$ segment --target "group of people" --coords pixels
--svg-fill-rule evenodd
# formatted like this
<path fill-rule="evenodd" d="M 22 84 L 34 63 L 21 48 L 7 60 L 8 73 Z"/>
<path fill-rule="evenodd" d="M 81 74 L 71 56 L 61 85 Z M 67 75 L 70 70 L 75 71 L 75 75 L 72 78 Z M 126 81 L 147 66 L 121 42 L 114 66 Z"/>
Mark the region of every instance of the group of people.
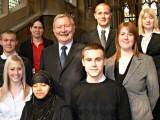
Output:
<path fill-rule="evenodd" d="M 112 29 L 111 24 L 112 11 L 110 5 L 106 3 L 101 3 L 96 6 L 94 16 L 97 21 L 97 28 L 80 36 L 80 39 L 76 40 L 75 32 L 77 33 L 74 19 L 68 14 L 60 14 L 56 15 L 53 21 L 53 32 L 56 40 L 52 41 L 43 37 L 44 28 L 44 24 L 41 19 L 37 19 L 30 24 L 31 37 L 20 44 L 19 52 L 16 51 L 16 47 L 18 43 L 16 35 L 13 31 L 9 31 L 2 33 L 0 43 L 4 51 L 0 57 L 0 119 L 7 120 L 89 120 L 160 120 L 160 110 L 159 88 L 160 74 L 160 33 L 157 16 L 154 10 L 150 8 L 143 9 L 140 13 L 138 23 L 138 28 L 133 22 L 124 22 L 120 24 L 116 30 Z"/>

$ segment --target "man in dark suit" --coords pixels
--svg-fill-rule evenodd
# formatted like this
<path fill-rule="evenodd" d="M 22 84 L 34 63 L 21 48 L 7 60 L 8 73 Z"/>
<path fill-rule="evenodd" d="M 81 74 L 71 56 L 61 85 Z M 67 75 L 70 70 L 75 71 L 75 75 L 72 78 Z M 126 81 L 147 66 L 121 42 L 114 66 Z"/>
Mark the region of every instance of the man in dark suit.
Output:
<path fill-rule="evenodd" d="M 114 29 L 112 29 L 110 25 L 112 13 L 111 8 L 107 3 L 101 3 L 96 6 L 94 16 L 97 22 L 97 28 L 87 33 L 81 38 L 81 42 L 84 43 L 91 43 L 95 42 L 97 43 L 101 43 L 101 44 L 105 49 L 106 56 L 107 58 L 111 56 L 115 53 L 115 35 L 116 33 Z"/>
<path fill-rule="evenodd" d="M 70 98 L 70 94 L 71 90 L 85 75 L 85 74 L 81 61 L 81 51 L 84 45 L 74 42 L 73 38 L 75 31 L 75 26 L 73 18 L 70 15 L 66 14 L 59 14 L 54 18 L 53 25 L 53 30 L 55 37 L 57 41 L 56 43 L 44 49 L 42 56 L 41 68 L 44 70 L 48 71 L 52 76 L 55 81 L 61 86 L 62 86 L 62 94 L 60 93 L 62 95 L 63 95 L 63 91 L 67 102 L 69 102 Z"/>
<path fill-rule="evenodd" d="M 3 71 L 5 62 L 8 56 L 14 55 L 19 53 L 16 52 L 16 47 L 18 43 L 18 41 L 16 37 L 16 33 L 12 31 L 7 31 L 3 33 L 2 33 L 0 41 L 1 44 L 3 49 L 2 54 L 0 56 L 0 86 L 2 86 L 3 82 Z M 32 68 L 30 63 L 28 59 L 22 56 L 19 57 L 22 57 L 25 67 L 26 75 L 26 80 L 27 84 L 31 85 L 32 75 L 33 75 L 32 72 Z"/>
<path fill-rule="evenodd" d="M 30 25 L 30 27 L 31 37 L 26 40 L 25 41 L 21 43 L 19 50 L 19 54 L 24 56 L 28 58 L 30 60 L 32 67 L 32 69 L 33 73 L 37 72 L 41 69 L 40 68 L 41 57 L 43 49 L 47 47 L 53 43 L 54 42 L 43 37 L 44 29 L 44 25 L 43 21 L 39 18 L 37 19 L 33 22 Z"/>

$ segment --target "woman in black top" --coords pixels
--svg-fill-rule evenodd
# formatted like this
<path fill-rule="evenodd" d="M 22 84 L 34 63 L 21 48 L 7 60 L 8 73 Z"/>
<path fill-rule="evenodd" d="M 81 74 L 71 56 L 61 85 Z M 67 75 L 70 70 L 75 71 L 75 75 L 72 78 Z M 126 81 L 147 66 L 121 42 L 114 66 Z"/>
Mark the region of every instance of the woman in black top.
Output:
<path fill-rule="evenodd" d="M 33 87 L 32 85 L 33 92 L 32 99 L 28 102 L 26 104 L 24 108 L 22 113 L 21 120 L 72 120 L 72 118 L 70 110 L 68 105 L 65 105 L 63 100 L 55 94 L 55 84 L 54 84 L 51 76 L 45 71 L 41 71 L 37 73 L 36 73 L 33 79 Z"/>
<path fill-rule="evenodd" d="M 160 31 L 158 23 L 158 19 L 154 9 L 150 8 L 145 8 L 147 9 L 142 9 L 139 16 L 138 23 L 139 34 L 140 38 L 138 46 L 140 51 L 153 57 L 154 63 L 155 63 L 158 75 L 159 84 L 160 86 Z M 159 99 L 156 106 L 154 110 L 154 120 L 159 120 L 160 118 L 160 97 Z"/>

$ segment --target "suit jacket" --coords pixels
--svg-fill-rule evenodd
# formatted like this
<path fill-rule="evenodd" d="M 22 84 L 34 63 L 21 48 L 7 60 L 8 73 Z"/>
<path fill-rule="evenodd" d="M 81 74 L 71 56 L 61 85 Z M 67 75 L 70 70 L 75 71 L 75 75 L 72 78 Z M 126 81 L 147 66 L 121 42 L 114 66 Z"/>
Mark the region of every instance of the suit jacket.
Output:
<path fill-rule="evenodd" d="M 68 55 L 64 64 L 64 66 L 62 69 L 61 67 L 59 55 L 59 48 L 58 43 L 56 44 L 54 44 L 45 49 L 44 50 L 42 54 L 41 69 L 48 71 L 52 76 L 55 81 L 60 84 L 63 88 L 63 89 L 67 102 L 69 102 L 70 98 L 70 94 L 71 90 L 85 75 L 84 69 L 81 62 L 81 50 L 85 46 L 77 43 L 73 43 L 70 50 Z"/>
<path fill-rule="evenodd" d="M 152 33 L 152 36 L 150 41 L 148 45 L 146 54 L 147 54 L 151 56 L 152 56 L 156 66 L 159 78 L 159 84 L 160 82 L 160 34 L 156 33 Z M 139 51 L 143 52 L 142 51 L 141 44 L 143 36 L 141 35 L 140 34 L 140 39 L 138 45 Z"/>
<path fill-rule="evenodd" d="M 116 31 L 110 28 L 109 34 L 108 35 L 108 39 L 107 39 L 105 51 L 106 55 L 107 58 L 111 57 L 115 52 L 116 48 L 115 47 L 115 37 Z M 97 29 L 94 30 L 87 33 L 81 38 L 81 42 L 86 44 L 89 43 L 95 43 L 93 42 L 98 43 L 100 43 L 101 44 Z"/>
<path fill-rule="evenodd" d="M 157 74 L 155 66 L 152 58 L 151 57 L 146 55 L 141 54 L 138 56 L 134 56 L 132 60 L 127 74 L 124 80 L 123 79 L 123 84 L 126 89 L 128 94 L 131 107 L 132 115 L 132 119 L 135 120 L 153 120 L 152 111 L 154 108 L 156 103 L 159 96 L 159 90 Z M 115 62 L 115 56 L 109 58 L 106 63 L 106 76 L 107 76 L 112 79 L 115 80 L 114 72 Z"/>
<path fill-rule="evenodd" d="M 32 39 L 30 38 L 24 41 L 20 44 L 19 53 L 21 55 L 29 59 L 31 63 L 33 69 L 34 64 L 33 61 L 34 61 L 33 58 L 33 52 L 32 43 Z M 49 45 L 53 44 L 53 41 L 49 40 L 45 38 L 43 38 L 44 42 L 44 48 L 48 47 Z"/>

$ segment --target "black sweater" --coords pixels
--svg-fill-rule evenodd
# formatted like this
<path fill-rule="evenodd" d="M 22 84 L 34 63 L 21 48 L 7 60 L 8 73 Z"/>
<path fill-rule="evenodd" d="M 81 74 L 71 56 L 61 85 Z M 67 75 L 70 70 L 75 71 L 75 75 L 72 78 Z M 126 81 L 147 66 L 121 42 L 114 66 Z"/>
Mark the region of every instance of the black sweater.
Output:
<path fill-rule="evenodd" d="M 74 115 L 75 120 L 131 120 L 131 115 L 129 102 L 127 93 L 124 87 L 114 81 L 110 80 L 107 78 L 104 82 L 98 83 L 88 83 L 84 81 L 82 82 L 73 90 L 71 100 L 71 104 L 73 105 L 73 109 Z"/>

